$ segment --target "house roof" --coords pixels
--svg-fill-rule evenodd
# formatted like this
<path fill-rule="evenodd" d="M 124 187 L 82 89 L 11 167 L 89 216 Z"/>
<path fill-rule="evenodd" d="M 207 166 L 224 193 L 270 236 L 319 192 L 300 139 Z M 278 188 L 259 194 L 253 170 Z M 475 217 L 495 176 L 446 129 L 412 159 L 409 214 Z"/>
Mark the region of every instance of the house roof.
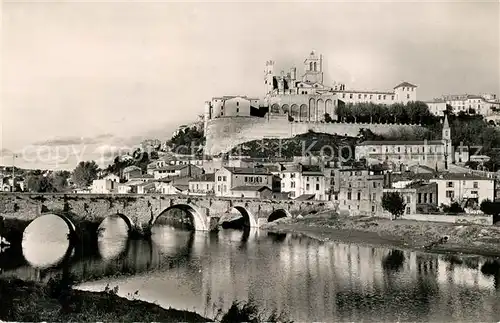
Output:
<path fill-rule="evenodd" d="M 465 173 L 443 173 L 435 176 L 432 180 L 484 180 L 493 181 L 493 179 L 476 175 Z"/>
<path fill-rule="evenodd" d="M 192 182 L 215 182 L 215 173 L 206 173 L 208 174 L 203 174 L 200 176 L 194 178 L 189 181 Z"/>
<path fill-rule="evenodd" d="M 315 198 L 315 194 L 304 194 L 299 196 L 298 197 L 294 199 L 297 200 L 302 200 L 300 201 L 309 200 L 313 200 Z"/>
<path fill-rule="evenodd" d="M 181 191 L 184 191 L 189 189 L 189 186 L 184 184 L 173 184 L 172 186 Z"/>
<path fill-rule="evenodd" d="M 366 141 L 356 144 L 359 146 L 371 146 L 390 145 L 443 145 L 443 142 L 440 140 L 428 140 L 426 141 Z"/>
<path fill-rule="evenodd" d="M 261 192 L 265 190 L 270 190 L 270 188 L 266 186 L 237 186 L 230 189 L 233 191 L 257 191 Z"/>
<path fill-rule="evenodd" d="M 394 95 L 394 93 L 393 92 L 383 91 L 365 90 L 367 91 L 359 90 L 351 90 L 345 89 L 347 90 L 335 90 L 332 92 L 339 93 L 346 93 L 365 94 L 377 94 L 390 95 Z"/>
<path fill-rule="evenodd" d="M 403 82 L 394 87 L 394 89 L 401 87 L 411 87 L 416 88 L 417 86 L 405 81 L 406 82 Z"/>
<path fill-rule="evenodd" d="M 223 167 L 232 173 L 235 174 L 239 174 L 258 175 L 271 175 L 271 174 L 267 168 L 253 168 L 235 167 Z"/>
<path fill-rule="evenodd" d="M 186 168 L 190 166 L 192 167 L 196 167 L 197 169 L 197 166 L 193 165 L 181 164 L 183 165 L 169 165 L 162 167 L 157 168 L 156 170 L 180 170 Z"/>
<path fill-rule="evenodd" d="M 123 173 L 126 173 L 132 171 L 137 170 L 141 171 L 141 168 L 137 166 L 133 165 L 131 166 L 129 166 L 123 169 Z"/>
<path fill-rule="evenodd" d="M 135 175 L 130 177 L 130 178 L 135 179 L 141 178 L 144 179 L 150 179 L 154 178 L 154 176 L 150 174 L 138 174 L 140 175 Z"/>

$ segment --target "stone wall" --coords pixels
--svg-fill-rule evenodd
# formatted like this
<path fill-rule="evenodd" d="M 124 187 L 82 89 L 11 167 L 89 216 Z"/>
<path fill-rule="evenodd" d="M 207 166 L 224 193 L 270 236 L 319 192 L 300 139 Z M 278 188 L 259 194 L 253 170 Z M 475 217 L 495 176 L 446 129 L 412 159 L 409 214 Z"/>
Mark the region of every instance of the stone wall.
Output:
<path fill-rule="evenodd" d="M 413 214 L 411 215 L 404 215 L 402 218 L 404 219 L 422 221 L 442 222 L 453 223 L 475 224 L 488 225 L 493 225 L 493 217 L 485 215 L 448 215 L 426 214 Z"/>
<path fill-rule="evenodd" d="M 357 136 L 361 128 L 367 128 L 377 134 L 386 134 L 394 130 L 401 129 L 413 130 L 420 127 L 415 125 L 380 124 L 360 123 L 328 123 L 306 122 L 289 122 L 287 116 L 271 116 L 271 118 L 249 117 L 232 117 L 212 119 L 207 122 L 205 154 L 214 155 L 228 151 L 239 144 L 249 141 L 267 138 L 290 138 L 300 134 L 306 133 L 310 130 L 317 132 L 332 134 L 351 136 Z"/>

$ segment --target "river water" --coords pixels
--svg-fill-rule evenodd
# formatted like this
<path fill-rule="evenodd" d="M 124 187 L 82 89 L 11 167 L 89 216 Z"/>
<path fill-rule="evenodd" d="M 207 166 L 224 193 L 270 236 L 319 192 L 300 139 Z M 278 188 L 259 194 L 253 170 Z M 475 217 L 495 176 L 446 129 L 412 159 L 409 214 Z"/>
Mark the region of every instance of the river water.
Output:
<path fill-rule="evenodd" d="M 291 234 L 274 234 L 264 231 L 224 229 L 217 233 L 191 232 L 166 226 L 155 227 L 151 241 L 127 239 L 127 225 L 120 219 L 108 219 L 101 226 L 101 234 L 94 250 L 71 250 L 67 238 L 68 229 L 59 217 L 46 217 L 36 219 L 26 230 L 18 266 L 6 266 L 0 276 L 14 276 L 24 279 L 46 281 L 61 272 L 64 266 L 82 283 L 76 287 L 85 290 L 100 291 L 118 286 L 118 295 L 156 303 L 166 308 L 170 307 L 195 311 L 208 318 L 213 318 L 219 309 L 226 311 L 233 301 L 252 301 L 261 310 L 282 312 L 295 321 L 454 321 L 500 321 L 500 274 L 498 266 L 488 270 L 491 260 L 483 257 L 462 258 L 343 243 L 322 242 Z M 0 257 L 17 257 L 4 251 Z M 5 259 L 0 263 L 9 265 Z"/>

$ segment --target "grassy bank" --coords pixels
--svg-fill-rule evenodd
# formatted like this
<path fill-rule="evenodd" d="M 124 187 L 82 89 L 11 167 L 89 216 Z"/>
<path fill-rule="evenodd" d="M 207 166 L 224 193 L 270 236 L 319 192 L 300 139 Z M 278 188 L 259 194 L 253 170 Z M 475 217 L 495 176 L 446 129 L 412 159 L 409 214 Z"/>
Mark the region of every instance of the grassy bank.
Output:
<path fill-rule="evenodd" d="M 447 252 L 493 256 L 500 256 L 500 227 L 465 224 L 459 224 L 405 220 L 391 220 L 383 218 L 365 217 L 345 217 L 330 213 L 324 213 L 305 217 L 301 219 L 283 219 L 267 224 L 264 228 L 274 232 L 294 232 L 303 234 L 322 241 L 340 241 L 372 245 L 383 245 L 432 252 Z M 450 237 L 446 243 L 430 245 L 445 236 Z"/>
<path fill-rule="evenodd" d="M 103 292 L 93 292 L 71 289 L 72 283 L 59 278 L 48 281 L 47 285 L 15 279 L 0 279 L 0 321 L 21 322 L 34 322 L 38 321 L 61 322 L 67 321 L 76 322 L 208 322 L 215 321 L 190 311 L 163 308 L 158 305 L 138 300 L 123 298 L 116 295 L 118 289 L 107 287 Z M 218 311 L 215 318 L 216 322 L 226 323 L 243 322 L 275 322 L 292 323 L 285 314 L 275 311 L 265 314 L 252 303 L 246 303 L 234 302 L 227 312 Z"/>
<path fill-rule="evenodd" d="M 130 300 L 119 297 L 109 292 L 96 293 L 62 288 L 56 283 L 45 285 L 19 280 L 2 280 L 0 282 L 0 319 L 4 321 L 79 321 L 104 321 L 121 322 L 125 321 L 146 322 L 156 321 L 167 322 L 206 322 L 210 320 L 192 312 L 172 309 L 164 309 L 157 305 L 137 300 Z"/>

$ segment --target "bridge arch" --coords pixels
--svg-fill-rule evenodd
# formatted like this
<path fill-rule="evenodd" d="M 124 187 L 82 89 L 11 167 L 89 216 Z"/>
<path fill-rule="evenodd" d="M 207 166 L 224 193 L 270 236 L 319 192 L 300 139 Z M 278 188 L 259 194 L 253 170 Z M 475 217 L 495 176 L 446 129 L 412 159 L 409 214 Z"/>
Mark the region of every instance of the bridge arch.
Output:
<path fill-rule="evenodd" d="M 205 218 L 194 204 L 176 204 L 169 207 L 163 211 L 157 216 L 155 218 L 152 224 L 153 226 L 161 216 L 167 212 L 173 209 L 178 209 L 183 211 L 187 213 L 191 217 L 194 229 L 194 230 L 199 231 L 208 231 L 209 227 Z"/>
<path fill-rule="evenodd" d="M 267 220 L 267 222 L 272 222 L 279 219 L 287 217 L 291 218 L 292 216 L 288 210 L 284 209 L 276 209 L 278 210 L 274 210 L 269 216 Z"/>
<path fill-rule="evenodd" d="M 233 206 L 230 211 L 235 210 L 244 218 L 245 222 L 250 228 L 254 228 L 258 227 L 258 224 L 254 215 L 243 206 Z"/>
<path fill-rule="evenodd" d="M 128 231 L 130 232 L 132 229 L 134 225 L 132 220 L 126 215 L 121 213 L 117 213 L 109 215 L 101 222 L 100 226 L 102 225 L 104 221 L 108 218 L 120 218 L 126 223 Z"/>

